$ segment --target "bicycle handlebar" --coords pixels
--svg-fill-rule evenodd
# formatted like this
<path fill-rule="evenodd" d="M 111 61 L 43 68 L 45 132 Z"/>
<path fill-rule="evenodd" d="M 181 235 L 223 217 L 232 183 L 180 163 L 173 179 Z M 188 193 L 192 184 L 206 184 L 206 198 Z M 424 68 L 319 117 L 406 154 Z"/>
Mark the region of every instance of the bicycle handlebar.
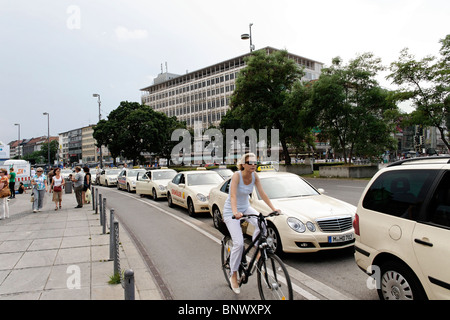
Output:
<path fill-rule="evenodd" d="M 259 217 L 261 215 L 265 218 L 275 216 L 281 215 L 279 214 L 282 214 L 277 211 L 274 211 L 265 216 L 262 213 L 258 214 L 243 214 L 243 217 Z M 233 214 L 232 219 L 236 219 L 236 218 Z"/>

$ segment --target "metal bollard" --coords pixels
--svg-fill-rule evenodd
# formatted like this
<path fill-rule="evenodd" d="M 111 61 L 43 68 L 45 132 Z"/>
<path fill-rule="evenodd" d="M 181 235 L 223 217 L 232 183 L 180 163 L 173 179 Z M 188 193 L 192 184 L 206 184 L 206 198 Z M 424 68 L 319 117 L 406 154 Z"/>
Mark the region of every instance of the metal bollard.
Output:
<path fill-rule="evenodd" d="M 93 210 L 95 210 L 95 199 L 94 195 L 95 189 L 92 185 L 91 190 L 92 188 L 91 193 L 92 209 Z"/>
<path fill-rule="evenodd" d="M 95 214 L 98 214 L 98 189 L 96 189 L 95 192 Z"/>
<path fill-rule="evenodd" d="M 107 225 L 106 220 L 106 198 L 103 198 L 103 209 L 102 213 L 103 229 L 103 234 L 106 234 L 106 223 Z"/>
<path fill-rule="evenodd" d="M 125 300 L 135 300 L 135 286 L 134 275 L 134 271 L 130 269 L 127 269 L 124 274 L 124 292 Z"/>
<path fill-rule="evenodd" d="M 114 210 L 115 209 L 111 208 L 110 213 L 110 260 L 111 262 L 114 258 L 114 237 Z"/>
<path fill-rule="evenodd" d="M 102 206 L 103 203 L 102 198 L 102 194 L 99 194 L 99 208 L 100 220 L 100 224 L 103 225 L 102 216 L 103 209 Z"/>
<path fill-rule="evenodd" d="M 120 260 L 119 253 L 119 223 L 118 221 L 114 221 L 114 274 L 120 274 L 120 263 L 119 258 Z"/>

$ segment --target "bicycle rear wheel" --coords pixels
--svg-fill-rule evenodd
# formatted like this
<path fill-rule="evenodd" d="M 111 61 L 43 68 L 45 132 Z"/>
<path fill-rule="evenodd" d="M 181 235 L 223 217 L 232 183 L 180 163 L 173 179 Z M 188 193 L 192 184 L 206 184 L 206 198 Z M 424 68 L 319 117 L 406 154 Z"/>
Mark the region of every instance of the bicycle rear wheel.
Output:
<path fill-rule="evenodd" d="M 262 300 L 293 300 L 293 292 L 290 277 L 284 264 L 280 258 L 276 255 L 268 252 L 267 256 L 267 260 L 264 260 L 261 256 L 257 266 L 257 275 L 258 289 Z"/>
<path fill-rule="evenodd" d="M 221 258 L 222 268 L 227 284 L 231 289 L 231 285 L 229 280 L 230 274 L 230 262 L 229 264 L 230 258 L 231 250 L 233 246 L 232 240 L 230 236 L 225 236 L 222 241 L 221 250 Z"/>

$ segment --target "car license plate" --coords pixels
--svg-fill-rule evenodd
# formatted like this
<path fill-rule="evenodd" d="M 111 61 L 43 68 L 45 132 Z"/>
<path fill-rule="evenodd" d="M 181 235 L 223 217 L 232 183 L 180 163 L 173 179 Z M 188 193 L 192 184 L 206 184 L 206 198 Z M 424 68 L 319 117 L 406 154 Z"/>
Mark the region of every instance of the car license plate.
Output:
<path fill-rule="evenodd" d="M 354 236 L 353 232 L 348 234 L 341 235 L 335 236 L 329 236 L 328 238 L 328 242 L 331 243 L 345 242 L 348 241 L 353 240 Z"/>

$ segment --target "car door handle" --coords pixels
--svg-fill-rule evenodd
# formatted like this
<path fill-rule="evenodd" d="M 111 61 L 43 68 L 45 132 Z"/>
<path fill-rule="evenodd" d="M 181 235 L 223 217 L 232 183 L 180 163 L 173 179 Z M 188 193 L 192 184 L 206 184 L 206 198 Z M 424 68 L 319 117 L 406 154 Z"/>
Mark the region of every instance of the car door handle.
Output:
<path fill-rule="evenodd" d="M 414 239 L 414 240 L 416 243 L 431 247 L 433 247 L 433 244 L 429 242 L 422 240 L 418 239 Z"/>

